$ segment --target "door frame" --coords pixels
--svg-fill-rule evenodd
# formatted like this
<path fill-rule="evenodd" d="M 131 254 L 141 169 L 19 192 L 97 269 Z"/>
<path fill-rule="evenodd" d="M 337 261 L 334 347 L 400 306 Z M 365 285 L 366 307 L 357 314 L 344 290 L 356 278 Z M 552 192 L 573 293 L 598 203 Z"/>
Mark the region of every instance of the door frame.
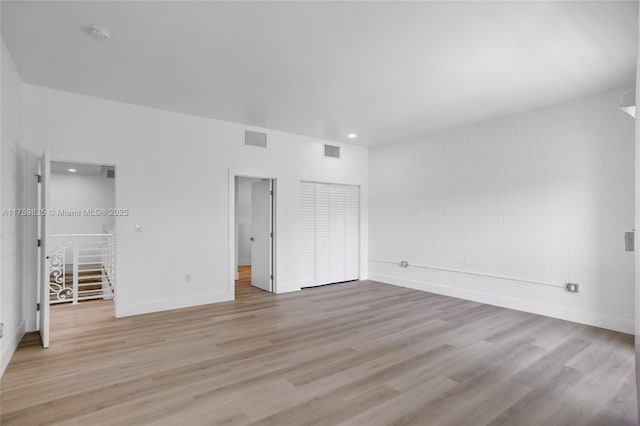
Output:
<path fill-rule="evenodd" d="M 118 208 L 118 193 L 119 181 L 117 171 L 119 168 L 118 162 L 112 157 L 101 157 L 76 155 L 65 153 L 59 154 L 50 152 L 49 161 L 50 164 L 55 162 L 72 163 L 91 165 L 98 165 L 112 167 L 116 170 L 116 175 L 114 183 L 114 208 Z M 119 240 L 117 237 L 114 257 L 116 266 L 114 279 L 119 289 L 121 287 L 118 280 L 118 254 L 120 250 L 118 248 Z M 114 309 L 114 317 L 117 317 L 118 296 L 120 292 L 116 290 L 113 297 Z M 39 267 L 41 253 L 38 247 L 36 254 L 37 267 L 39 272 Z M 119 218 L 117 215 L 114 219 L 114 231 L 117 235 Z M 38 288 L 35 295 L 36 302 L 43 303 L 43 301 L 39 294 Z M 36 235 L 40 238 L 40 226 L 38 222 L 36 225 Z M 36 322 L 39 330 L 39 312 L 35 312 Z M 39 194 L 40 188 L 40 184 L 36 182 L 36 194 Z M 36 280 L 36 286 L 39 286 L 39 280 Z"/>
<path fill-rule="evenodd" d="M 229 169 L 228 178 L 229 191 L 228 206 L 229 206 L 228 223 L 228 239 L 229 243 L 228 254 L 229 261 L 228 270 L 228 288 L 227 290 L 231 300 L 235 300 L 236 261 L 235 257 L 237 241 L 236 240 L 236 231 L 235 204 L 236 192 L 235 177 L 271 180 L 273 193 L 272 202 L 272 226 L 273 232 L 271 256 L 271 264 L 273 276 L 271 294 L 277 294 L 278 277 L 277 270 L 277 239 L 278 235 L 277 222 L 277 197 L 278 193 L 277 188 L 277 178 L 264 173 Z"/>

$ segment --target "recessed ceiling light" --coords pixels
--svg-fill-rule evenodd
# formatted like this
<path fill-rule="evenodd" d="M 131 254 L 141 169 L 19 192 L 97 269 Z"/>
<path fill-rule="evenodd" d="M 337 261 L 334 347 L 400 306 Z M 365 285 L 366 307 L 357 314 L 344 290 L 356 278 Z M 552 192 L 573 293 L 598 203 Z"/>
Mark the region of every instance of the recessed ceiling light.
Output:
<path fill-rule="evenodd" d="M 348 138 L 353 139 L 357 137 L 357 134 L 353 133 L 349 133 L 347 136 Z"/>
<path fill-rule="evenodd" d="M 107 40 L 111 38 L 111 31 L 106 28 L 102 27 L 92 26 L 94 27 L 89 27 L 87 30 L 90 35 L 94 38 L 100 40 Z"/>
<path fill-rule="evenodd" d="M 76 169 L 71 168 L 67 170 L 69 171 L 67 172 L 75 173 L 76 171 Z"/>

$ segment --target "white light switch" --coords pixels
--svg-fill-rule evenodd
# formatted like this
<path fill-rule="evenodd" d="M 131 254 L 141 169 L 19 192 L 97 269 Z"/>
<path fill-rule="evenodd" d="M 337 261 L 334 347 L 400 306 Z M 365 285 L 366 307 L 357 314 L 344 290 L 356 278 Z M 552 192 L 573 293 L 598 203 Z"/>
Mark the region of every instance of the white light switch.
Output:
<path fill-rule="evenodd" d="M 142 229 L 141 224 L 137 223 L 135 225 L 135 231 L 138 232 L 142 232 Z"/>

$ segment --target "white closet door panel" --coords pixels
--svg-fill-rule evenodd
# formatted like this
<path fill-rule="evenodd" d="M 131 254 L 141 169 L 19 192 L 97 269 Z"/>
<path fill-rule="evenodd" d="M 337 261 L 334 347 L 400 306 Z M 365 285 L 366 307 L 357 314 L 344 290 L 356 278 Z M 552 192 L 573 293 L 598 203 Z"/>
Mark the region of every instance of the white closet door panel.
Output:
<path fill-rule="evenodd" d="M 331 283 L 331 238 L 330 199 L 331 193 L 329 184 L 316 184 L 316 285 Z"/>
<path fill-rule="evenodd" d="M 359 187 L 346 187 L 345 196 L 345 280 L 354 280 L 359 278 L 360 244 L 360 200 Z"/>
<path fill-rule="evenodd" d="M 332 185 L 330 188 L 330 223 L 331 245 L 330 249 L 331 263 L 331 282 L 339 282 L 346 281 L 345 264 L 345 186 Z"/>
<path fill-rule="evenodd" d="M 301 287 L 312 286 L 316 284 L 316 230 L 315 217 L 316 213 L 315 196 L 316 187 L 315 184 L 302 182 L 300 191 L 299 222 L 298 236 L 299 242 L 299 278 Z"/>

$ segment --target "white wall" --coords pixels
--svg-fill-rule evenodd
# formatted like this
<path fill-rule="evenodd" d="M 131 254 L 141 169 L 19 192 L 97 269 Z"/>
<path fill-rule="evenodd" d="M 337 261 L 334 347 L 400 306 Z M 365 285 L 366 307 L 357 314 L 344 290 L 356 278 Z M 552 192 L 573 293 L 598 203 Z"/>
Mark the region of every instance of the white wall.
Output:
<path fill-rule="evenodd" d="M 412 143 L 372 148 L 370 152 L 370 259 L 370 278 L 391 283 L 633 333 L 634 316 L 634 272 L 633 253 L 624 252 L 624 232 L 634 228 L 634 120 L 618 109 L 621 89 L 566 103 L 430 135 Z M 405 268 L 375 260 L 400 261 L 451 270 L 464 271 L 558 284 L 573 282 L 581 284 L 579 294 L 568 293 L 562 288 L 414 267 Z"/>
<path fill-rule="evenodd" d="M 273 177 L 277 179 L 277 207 L 276 285 L 278 293 L 298 290 L 297 234 L 296 230 L 300 179 L 362 185 L 363 200 L 367 199 L 368 149 L 354 145 L 342 145 L 343 158 L 339 161 L 323 158 L 323 141 L 296 135 L 260 129 L 268 133 L 269 149 L 243 146 L 244 126 L 142 107 L 24 84 L 23 89 L 24 117 L 24 140 L 30 154 L 29 168 L 35 168 L 37 154 L 47 145 L 51 150 L 53 160 L 86 163 L 114 164 L 116 168 L 116 207 L 130 209 L 130 216 L 116 219 L 117 245 L 117 273 L 116 314 L 121 316 L 233 299 L 234 230 L 229 228 L 229 219 L 234 210 L 233 175 Z M 367 203 L 362 206 L 362 277 L 367 278 Z M 35 204 L 34 188 L 30 188 L 29 201 Z M 142 233 L 134 232 L 135 223 L 142 224 Z M 191 274 L 191 281 L 186 281 L 186 272 Z M 35 233 L 32 225 L 29 232 Z"/>
<path fill-rule="evenodd" d="M 238 229 L 237 239 L 238 255 L 238 266 L 251 265 L 251 243 L 249 239 L 251 236 L 251 193 L 252 195 L 251 185 L 259 179 L 241 177 L 238 178 L 237 193 L 238 196 L 236 208 L 236 222 Z"/>
<path fill-rule="evenodd" d="M 68 210 L 99 209 L 107 210 L 115 206 L 115 179 L 107 177 L 105 173 L 96 174 L 52 173 L 50 187 L 50 208 L 55 210 L 62 209 Z M 114 227 L 114 216 L 92 216 L 88 215 L 72 216 L 57 216 L 50 216 L 48 224 L 51 234 L 91 234 L 104 233 L 103 226 Z"/>
<path fill-rule="evenodd" d="M 23 252 L 24 248 L 22 218 L 9 215 L 0 215 L 0 279 L 0 322 L 4 322 L 4 336 L 0 341 L 0 375 L 4 371 L 10 359 L 25 331 L 25 314 L 23 276 Z M 1 45 L 1 110 L 0 189 L 0 209 L 17 209 L 23 206 L 22 186 L 23 182 L 22 120 L 21 113 L 21 80 L 3 39 Z"/>

